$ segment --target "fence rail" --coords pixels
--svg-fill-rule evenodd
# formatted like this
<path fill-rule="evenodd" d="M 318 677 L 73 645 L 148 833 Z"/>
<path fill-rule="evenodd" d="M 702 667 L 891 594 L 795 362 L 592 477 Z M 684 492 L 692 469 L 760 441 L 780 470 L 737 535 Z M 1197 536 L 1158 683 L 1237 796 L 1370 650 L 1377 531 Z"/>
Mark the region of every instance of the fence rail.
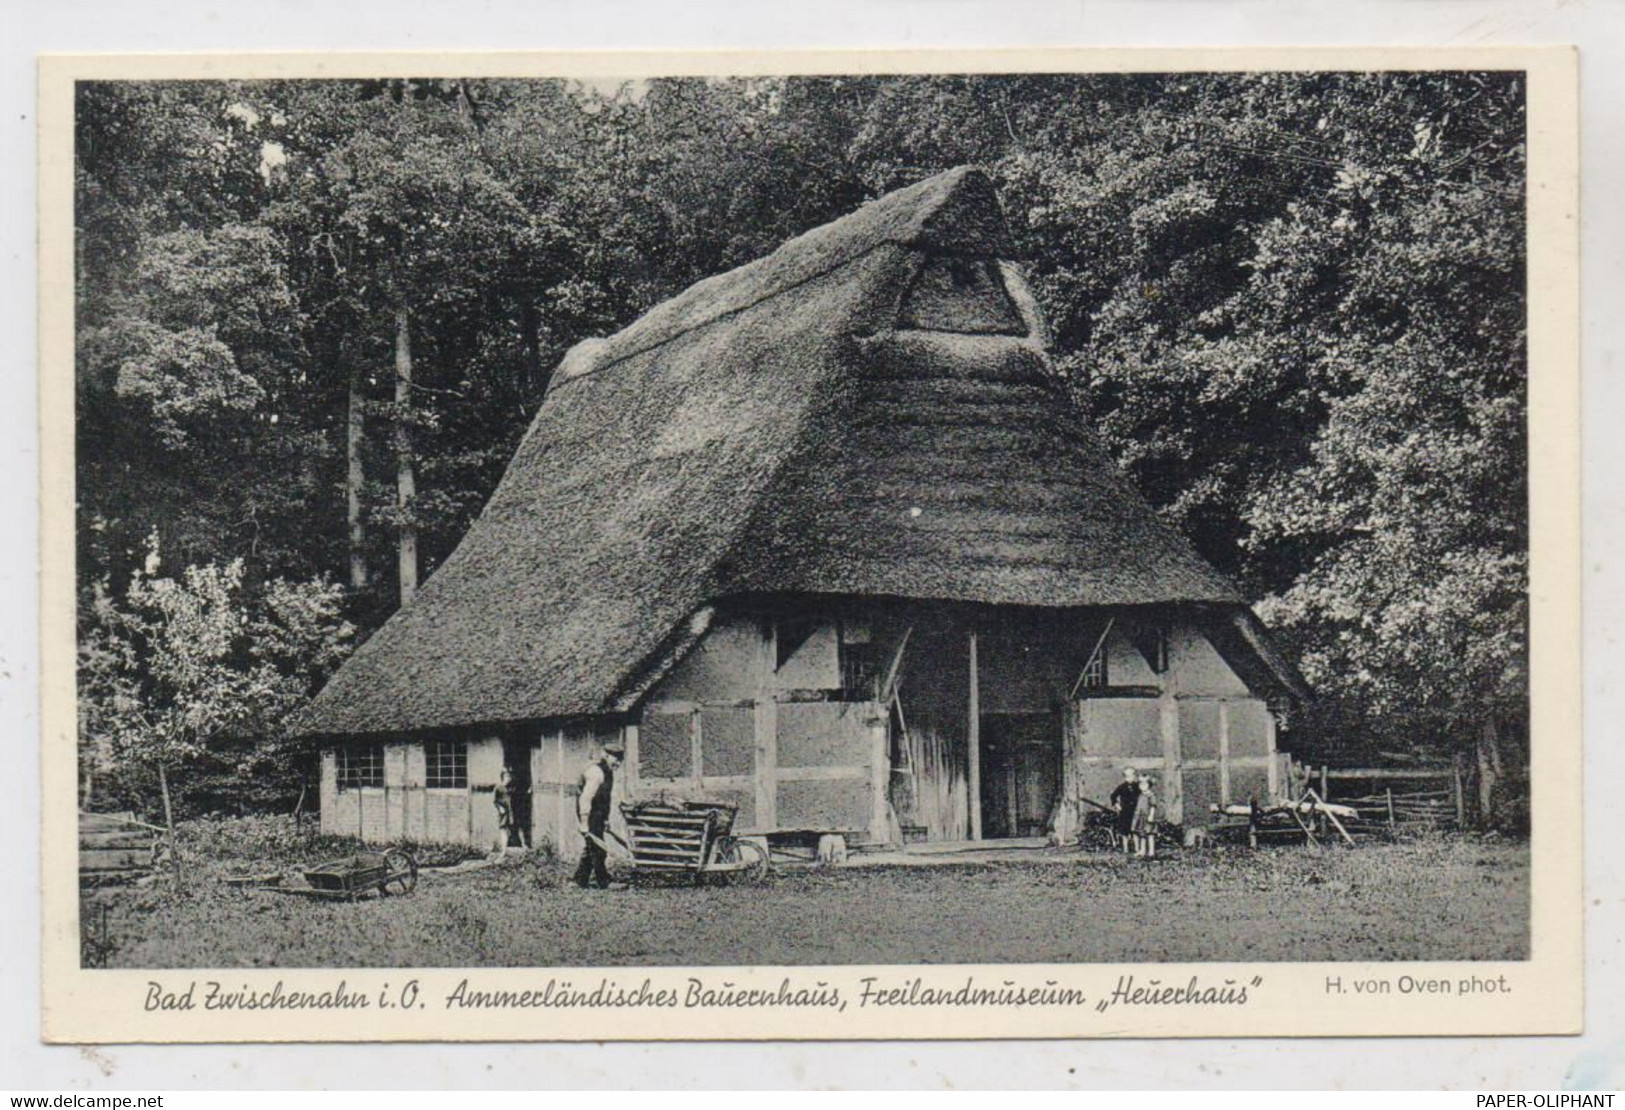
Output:
<path fill-rule="evenodd" d="M 1363 823 L 1378 827 L 1464 827 L 1466 823 L 1464 785 L 1459 768 L 1442 766 L 1372 768 L 1368 767 L 1343 768 L 1315 767 L 1299 764 L 1289 767 L 1289 783 L 1306 786 L 1318 783 L 1320 796 L 1328 802 L 1351 806 L 1359 812 Z"/>

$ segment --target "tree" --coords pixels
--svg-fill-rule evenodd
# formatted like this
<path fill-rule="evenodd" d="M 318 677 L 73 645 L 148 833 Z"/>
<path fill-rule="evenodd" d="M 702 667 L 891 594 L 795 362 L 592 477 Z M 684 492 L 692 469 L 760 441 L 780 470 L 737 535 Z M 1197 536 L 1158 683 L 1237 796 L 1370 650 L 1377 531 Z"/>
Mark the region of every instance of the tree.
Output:
<path fill-rule="evenodd" d="M 305 702 L 350 651 L 354 628 L 341 617 L 342 592 L 325 581 L 294 583 L 276 578 L 255 589 L 246 584 L 243 561 L 187 567 L 177 577 L 162 576 L 158 543 L 153 537 L 144 563 L 120 598 L 98 587 L 80 652 L 80 740 L 87 795 L 100 783 L 99 793 L 139 807 L 149 795 L 142 783 L 156 775 L 169 810 L 171 776 L 178 771 L 192 780 L 187 789 L 195 805 L 224 797 L 266 800 L 286 793 L 296 774 L 280 728 L 288 716 Z"/>

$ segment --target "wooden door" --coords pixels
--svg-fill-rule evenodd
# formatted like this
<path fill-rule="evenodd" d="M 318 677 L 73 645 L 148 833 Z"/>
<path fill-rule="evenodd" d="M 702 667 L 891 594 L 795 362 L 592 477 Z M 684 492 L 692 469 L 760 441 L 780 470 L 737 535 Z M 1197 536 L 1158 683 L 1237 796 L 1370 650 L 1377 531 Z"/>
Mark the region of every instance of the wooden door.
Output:
<path fill-rule="evenodd" d="M 981 808 L 984 839 L 1044 836 L 1060 782 L 1062 738 L 1062 723 L 1056 714 L 999 714 L 980 717 L 982 772 Z"/>

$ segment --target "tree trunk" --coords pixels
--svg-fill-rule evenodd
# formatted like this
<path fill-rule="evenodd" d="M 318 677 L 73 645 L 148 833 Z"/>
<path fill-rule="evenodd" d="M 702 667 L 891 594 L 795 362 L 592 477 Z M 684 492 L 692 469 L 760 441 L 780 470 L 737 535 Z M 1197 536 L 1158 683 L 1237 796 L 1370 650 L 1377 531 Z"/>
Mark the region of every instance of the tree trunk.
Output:
<path fill-rule="evenodd" d="M 1475 749 L 1475 755 L 1477 768 L 1479 821 L 1480 827 L 1490 827 L 1494 822 L 1496 803 L 1496 788 L 1502 778 L 1502 766 L 1499 748 L 1498 730 L 1494 717 L 1490 716 L 1483 721 Z"/>
<path fill-rule="evenodd" d="M 181 876 L 178 847 L 176 839 L 171 794 L 167 778 L 167 772 L 164 763 L 158 762 L 158 773 L 168 839 L 169 858 L 175 878 L 179 880 Z"/>
<path fill-rule="evenodd" d="M 396 429 L 397 475 L 397 505 L 400 516 L 398 551 L 398 568 L 400 599 L 403 606 L 411 601 L 418 583 L 417 527 L 411 516 L 415 507 L 415 475 L 413 451 L 408 416 L 411 406 L 412 362 L 409 313 L 405 305 L 401 304 L 395 309 Z"/>
<path fill-rule="evenodd" d="M 541 360 L 540 343 L 540 318 L 536 306 L 528 297 L 521 294 L 519 301 L 519 328 L 523 354 L 524 380 L 520 393 L 522 404 L 538 403 L 545 389 L 544 372 Z"/>
<path fill-rule="evenodd" d="M 357 590 L 368 585 L 369 573 L 367 562 L 365 525 L 362 514 L 365 477 L 363 455 L 365 427 L 364 406 L 364 376 L 358 364 L 352 367 L 349 374 L 346 443 L 346 483 L 350 584 Z"/>

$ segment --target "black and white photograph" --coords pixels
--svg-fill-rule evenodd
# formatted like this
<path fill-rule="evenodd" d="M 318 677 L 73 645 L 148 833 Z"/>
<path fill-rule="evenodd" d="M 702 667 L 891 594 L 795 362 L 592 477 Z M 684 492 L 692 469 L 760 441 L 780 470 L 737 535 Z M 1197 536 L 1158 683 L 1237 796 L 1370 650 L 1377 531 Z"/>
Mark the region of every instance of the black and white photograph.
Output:
<path fill-rule="evenodd" d="M 1224 1006 L 1295 964 L 1450 963 L 1442 993 L 1495 995 L 1533 954 L 1541 738 L 1531 724 L 1530 81 L 1522 67 L 1078 70 L 461 76 L 83 78 L 72 86 L 72 531 L 76 967 L 91 977 L 140 969 L 145 1009 L 191 1008 L 186 969 L 210 969 L 228 995 L 245 970 L 519 969 L 556 1004 L 648 969 L 683 969 L 728 1007 L 727 968 L 785 969 L 776 1003 L 795 1006 L 940 1005 L 1069 1005 L 1071 986 L 1020 968 L 1188 965 L 1189 1001 Z M 506 1005 L 452 975 L 430 1005 Z M 842 986 L 794 970 L 858 967 L 898 973 Z M 939 988 L 901 973 L 967 966 Z"/>

